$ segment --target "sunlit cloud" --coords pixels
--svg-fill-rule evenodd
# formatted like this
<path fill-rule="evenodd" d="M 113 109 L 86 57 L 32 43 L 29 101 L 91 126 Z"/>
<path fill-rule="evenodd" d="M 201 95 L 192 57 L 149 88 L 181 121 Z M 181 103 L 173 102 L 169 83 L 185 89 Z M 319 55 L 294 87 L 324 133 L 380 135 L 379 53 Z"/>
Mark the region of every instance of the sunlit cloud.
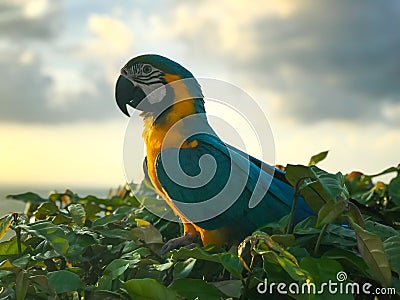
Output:
<path fill-rule="evenodd" d="M 110 84 L 111 85 L 115 84 L 115 79 L 121 67 L 121 58 L 130 56 L 133 51 L 134 34 L 126 24 L 114 16 L 95 14 L 90 14 L 87 19 L 87 26 L 90 36 L 88 40 L 83 42 L 83 45 L 80 52 L 83 60 L 88 60 L 99 66 L 94 70 L 99 70 Z"/>

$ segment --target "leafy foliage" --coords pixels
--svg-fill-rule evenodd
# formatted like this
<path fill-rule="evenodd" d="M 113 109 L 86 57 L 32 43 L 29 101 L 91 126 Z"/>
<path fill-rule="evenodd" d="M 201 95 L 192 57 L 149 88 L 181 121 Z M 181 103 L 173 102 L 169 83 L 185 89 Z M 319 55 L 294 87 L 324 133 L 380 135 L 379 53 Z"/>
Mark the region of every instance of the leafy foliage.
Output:
<path fill-rule="evenodd" d="M 400 297 L 400 195 L 400 167 L 393 167 L 374 175 L 365 175 L 360 172 L 329 174 L 314 165 L 326 157 L 327 152 L 323 152 L 311 158 L 309 166 L 291 165 L 286 167 L 288 181 L 296 188 L 295 199 L 300 193 L 317 213 L 292 227 L 291 215 L 264 226 L 245 239 L 240 245 L 225 249 L 214 246 L 190 249 L 184 248 L 173 250 L 163 257 L 159 253 L 165 241 L 182 234 L 182 227 L 177 223 L 168 221 L 149 212 L 143 206 L 155 208 L 160 215 L 170 213 L 146 182 L 132 187 L 137 191 L 137 198 L 130 193 L 130 187 L 119 188 L 106 199 L 91 196 L 81 197 L 68 190 L 63 193 L 52 193 L 45 199 L 31 192 L 8 197 L 26 203 L 25 213 L 13 213 L 0 218 L 0 238 L 11 229 L 16 233 L 10 240 L 0 242 L 0 299 L 244 299 L 263 299 L 267 296 L 259 293 L 258 287 L 267 279 L 269 283 L 296 283 L 307 287 L 318 286 L 330 280 L 338 282 L 336 277 L 339 272 L 345 272 L 347 276 L 344 283 L 371 283 L 373 287 L 395 287 L 397 294 L 391 297 Z M 270 298 L 319 299 L 331 299 L 331 294 L 317 295 L 291 292 L 281 296 L 275 288 Z M 373 181 L 376 176 L 389 173 L 396 174 L 388 184 Z M 335 294 L 337 299 L 369 299 L 364 295 L 344 294 Z"/>

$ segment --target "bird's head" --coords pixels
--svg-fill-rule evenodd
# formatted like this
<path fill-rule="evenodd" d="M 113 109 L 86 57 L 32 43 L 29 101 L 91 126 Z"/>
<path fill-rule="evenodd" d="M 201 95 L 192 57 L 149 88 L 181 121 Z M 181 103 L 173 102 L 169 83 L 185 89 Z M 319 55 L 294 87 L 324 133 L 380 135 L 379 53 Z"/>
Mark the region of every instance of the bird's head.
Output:
<path fill-rule="evenodd" d="M 131 59 L 122 69 L 116 84 L 115 95 L 118 106 L 125 115 L 129 116 L 127 105 L 144 112 L 156 113 L 160 113 L 172 105 L 178 100 L 181 101 L 183 97 L 196 99 L 203 98 L 202 92 L 199 84 L 190 71 L 179 64 L 163 56 L 150 54 L 146 54 Z M 178 85 L 173 83 L 179 82 Z"/>

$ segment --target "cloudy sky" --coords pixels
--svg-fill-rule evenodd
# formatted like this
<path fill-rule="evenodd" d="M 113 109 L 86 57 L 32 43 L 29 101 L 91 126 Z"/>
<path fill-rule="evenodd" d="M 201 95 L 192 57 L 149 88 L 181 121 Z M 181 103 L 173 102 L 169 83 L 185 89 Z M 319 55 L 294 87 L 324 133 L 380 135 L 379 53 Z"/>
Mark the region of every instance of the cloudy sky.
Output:
<path fill-rule="evenodd" d="M 114 99 L 114 84 L 122 65 L 133 56 L 145 53 L 158 53 L 178 61 L 198 76 L 222 79 L 238 85 L 256 99 L 268 118 L 274 135 L 276 152 L 276 163 L 307 163 L 310 156 L 324 150 L 330 150 L 330 155 L 320 166 L 330 172 L 360 170 L 371 174 L 400 163 L 400 2 L 389 0 L 378 4 L 374 1 L 322 1 L 318 0 L 274 1 L 150 1 L 62 0 L 2 0 L 0 4 L 0 184 L 78 186 L 108 187 L 120 184 L 125 181 L 122 163 L 123 137 L 128 120 L 117 110 Z M 143 146 L 138 138 L 137 150 L 132 153 L 140 162 L 143 157 Z"/>

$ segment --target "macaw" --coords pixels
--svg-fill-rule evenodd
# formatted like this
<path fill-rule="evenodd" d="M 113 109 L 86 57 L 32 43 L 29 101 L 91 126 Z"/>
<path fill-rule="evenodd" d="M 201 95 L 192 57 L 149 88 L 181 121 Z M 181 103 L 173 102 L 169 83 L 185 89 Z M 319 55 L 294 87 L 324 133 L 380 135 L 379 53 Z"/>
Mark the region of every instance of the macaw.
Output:
<path fill-rule="evenodd" d="M 200 237 L 203 245 L 214 244 L 221 246 L 239 242 L 258 228 L 270 222 L 276 221 L 291 212 L 294 190 L 285 179 L 284 172 L 261 161 L 222 141 L 209 125 L 205 113 L 203 92 L 200 85 L 192 73 L 178 63 L 160 55 L 147 54 L 133 58 L 122 68 L 116 84 L 115 95 L 118 106 L 123 113 L 129 116 L 127 105 L 139 110 L 144 120 L 143 136 L 146 148 L 144 168 L 156 191 L 180 218 L 183 224 L 184 235 L 167 242 L 161 251 L 163 254 L 180 246 L 192 246 Z M 314 213 L 301 196 L 296 203 L 294 214 L 294 223 L 299 222 Z M 258 186 L 260 198 L 256 205 L 249 205 Z M 198 176 L 201 172 L 209 174 L 211 179 L 204 183 Z M 206 202 L 212 198 L 214 202 Z"/>

